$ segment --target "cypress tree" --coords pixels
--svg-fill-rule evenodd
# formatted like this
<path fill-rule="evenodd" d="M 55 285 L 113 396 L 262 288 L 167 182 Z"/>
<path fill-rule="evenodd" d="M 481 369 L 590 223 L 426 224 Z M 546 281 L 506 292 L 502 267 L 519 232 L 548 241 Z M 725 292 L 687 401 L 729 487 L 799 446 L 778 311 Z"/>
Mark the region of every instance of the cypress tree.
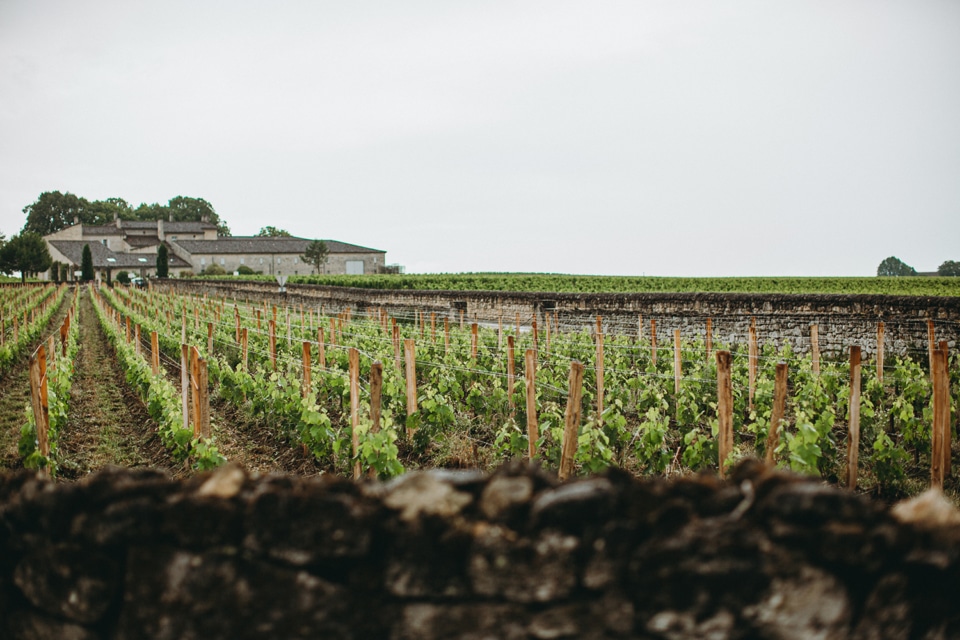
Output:
<path fill-rule="evenodd" d="M 158 278 L 167 278 L 169 273 L 169 266 L 168 251 L 166 245 L 161 244 L 158 249 L 157 255 L 156 274 Z"/>
<path fill-rule="evenodd" d="M 81 277 L 83 281 L 88 282 L 94 280 L 94 270 L 91 250 L 89 244 L 88 244 L 83 247 L 81 269 L 82 275 Z"/>

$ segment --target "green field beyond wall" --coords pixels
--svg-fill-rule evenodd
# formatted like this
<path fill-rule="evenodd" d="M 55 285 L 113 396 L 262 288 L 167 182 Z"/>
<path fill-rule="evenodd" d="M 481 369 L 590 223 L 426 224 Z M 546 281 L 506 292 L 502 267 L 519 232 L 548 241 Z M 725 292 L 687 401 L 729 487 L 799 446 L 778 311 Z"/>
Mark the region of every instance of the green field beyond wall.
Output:
<path fill-rule="evenodd" d="M 737 277 L 725 278 L 593 276 L 550 274 L 478 273 L 474 274 L 395 275 L 342 276 L 336 275 L 291 276 L 288 283 L 395 290 L 473 290 L 539 292 L 598 293 L 693 292 L 825 294 L 867 294 L 925 296 L 960 296 L 960 277 L 904 277 L 900 278 L 876 277 Z M 247 279 L 273 281 L 271 276 L 240 276 Z"/>

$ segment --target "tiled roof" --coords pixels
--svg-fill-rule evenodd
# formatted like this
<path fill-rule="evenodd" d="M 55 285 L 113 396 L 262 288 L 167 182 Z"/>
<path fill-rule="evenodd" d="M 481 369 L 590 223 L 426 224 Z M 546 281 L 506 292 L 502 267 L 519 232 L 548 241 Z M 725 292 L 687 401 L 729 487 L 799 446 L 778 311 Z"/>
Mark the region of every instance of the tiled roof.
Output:
<path fill-rule="evenodd" d="M 147 247 L 161 244 L 160 243 L 159 237 L 155 235 L 149 236 L 133 235 L 129 235 L 124 239 L 131 247 Z"/>
<path fill-rule="evenodd" d="M 92 261 L 95 268 L 150 268 L 156 266 L 156 257 L 152 254 L 142 254 L 114 252 L 99 242 L 54 240 L 49 243 L 62 254 L 73 264 L 79 266 L 82 262 L 83 246 L 90 245 Z M 192 266 L 170 252 L 170 266 L 176 268 L 187 268 Z"/>
<path fill-rule="evenodd" d="M 214 240 L 175 240 L 175 244 L 192 254 L 303 254 L 311 240 L 302 238 L 225 237 Z M 324 240 L 330 254 L 357 253 L 386 253 L 384 251 L 341 242 L 332 240 Z"/>
<path fill-rule="evenodd" d="M 164 233 L 200 233 L 205 230 L 216 229 L 217 225 L 207 222 L 191 222 L 193 221 L 174 222 L 164 221 Z"/>
<path fill-rule="evenodd" d="M 123 231 L 114 225 L 90 226 L 83 225 L 83 235 L 95 235 L 99 236 L 114 235 L 120 236 L 124 235 Z"/>
<path fill-rule="evenodd" d="M 116 223 L 104 225 L 84 225 L 83 230 L 84 235 L 118 235 L 123 234 L 125 230 L 158 230 L 158 221 L 133 221 L 121 220 L 119 228 Z M 164 233 L 198 233 L 218 228 L 213 224 L 208 222 L 190 221 L 164 221 Z"/>

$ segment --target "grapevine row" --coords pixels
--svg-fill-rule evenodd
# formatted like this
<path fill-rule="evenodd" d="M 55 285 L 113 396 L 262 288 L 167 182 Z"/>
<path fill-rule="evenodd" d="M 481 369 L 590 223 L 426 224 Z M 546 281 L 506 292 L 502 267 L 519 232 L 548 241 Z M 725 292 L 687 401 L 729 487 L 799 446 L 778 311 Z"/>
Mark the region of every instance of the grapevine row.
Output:
<path fill-rule="evenodd" d="M 521 456 L 528 450 L 522 375 L 509 387 L 503 340 L 494 329 L 462 330 L 453 323 L 448 342 L 422 323 L 398 323 L 399 338 L 416 340 L 417 409 L 408 416 L 404 367 L 397 365 L 397 346 L 381 313 L 356 318 L 320 316 L 317 310 L 280 309 L 276 316 L 273 309 L 236 302 L 233 320 L 227 302 L 117 290 L 109 299 L 126 314 L 163 334 L 161 344 L 170 357 L 176 357 L 182 336 L 169 329 L 186 324 L 187 342 L 200 345 L 208 357 L 218 392 L 307 446 L 319 460 L 343 471 L 367 450 L 381 475 L 400 469 L 390 456 L 395 440 L 413 434 L 409 447 L 415 456 L 442 448 L 444 439 L 455 432 L 501 456 Z M 674 388 L 674 364 L 669 357 L 653 362 L 651 345 L 623 336 L 608 336 L 602 410 L 597 402 L 597 367 L 587 367 L 583 402 L 586 420 L 580 431 L 576 464 L 585 471 L 613 464 L 650 472 L 708 468 L 716 465 L 716 365 L 704 357 L 705 345 L 698 340 L 681 343 L 682 384 Z M 826 359 L 815 372 L 810 356 L 800 357 L 767 343 L 753 359 L 758 367 L 751 408 L 748 378 L 750 357 L 734 345 L 734 420 L 739 439 L 738 455 L 763 454 L 772 408 L 774 371 L 779 358 L 790 362 L 791 397 L 788 409 L 788 425 L 774 455 L 782 465 L 828 477 L 838 474 L 847 411 L 849 363 Z M 929 382 L 918 362 L 897 357 L 884 383 L 867 367 L 861 406 L 864 423 L 864 453 L 878 482 L 885 485 L 901 483 L 930 451 Z M 516 336 L 516 359 L 537 340 L 536 419 L 540 435 L 534 447 L 539 457 L 554 466 L 559 460 L 567 377 L 571 361 L 591 362 L 596 356 L 596 338 L 586 332 L 555 334 L 548 348 L 544 336 L 523 332 Z M 366 381 L 374 361 L 384 362 L 382 392 L 383 430 L 371 434 L 369 419 L 357 426 L 358 453 L 352 454 L 348 379 L 349 347 L 360 351 L 360 376 Z M 313 370 L 319 373 L 303 393 L 303 341 L 312 344 Z M 244 368 L 237 338 L 235 317 L 248 334 L 248 365 Z M 274 368 L 268 325 L 275 316 L 276 364 Z M 955 354 L 950 369 L 956 373 L 958 362 Z M 328 330 L 321 344 L 320 329 Z"/>

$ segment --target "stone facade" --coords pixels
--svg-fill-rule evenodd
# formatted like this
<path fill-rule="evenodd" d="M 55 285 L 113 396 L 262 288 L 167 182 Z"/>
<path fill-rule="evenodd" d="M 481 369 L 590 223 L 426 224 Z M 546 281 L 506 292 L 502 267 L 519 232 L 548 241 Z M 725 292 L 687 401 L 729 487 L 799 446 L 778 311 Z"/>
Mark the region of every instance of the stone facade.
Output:
<path fill-rule="evenodd" d="M 670 342 L 676 328 L 686 340 L 704 336 L 707 317 L 712 321 L 715 344 L 745 343 L 751 319 L 755 320 L 760 341 L 782 345 L 788 342 L 796 353 L 808 353 L 810 346 L 810 325 L 817 324 L 821 351 L 836 354 L 858 344 L 866 356 L 876 353 L 877 322 L 885 322 L 885 354 L 921 353 L 927 349 L 927 320 L 934 320 L 936 341 L 945 340 L 953 350 L 960 335 L 960 298 L 863 295 L 805 295 L 701 293 L 591 294 L 384 290 L 288 284 L 286 294 L 280 294 L 273 282 L 204 280 L 170 282 L 158 286 L 173 287 L 179 292 L 244 298 L 293 304 L 324 305 L 328 310 L 382 308 L 395 315 L 410 315 L 417 310 L 458 321 L 461 310 L 468 320 L 513 327 L 518 313 L 522 324 L 528 328 L 535 316 L 542 327 L 546 314 L 556 315 L 563 330 L 591 330 L 598 314 L 603 317 L 606 332 L 637 334 L 642 319 L 644 337 L 650 337 L 650 320 L 656 321 L 658 343 Z"/>
<path fill-rule="evenodd" d="M 315 271 L 313 266 L 303 261 L 302 257 L 311 241 L 303 238 L 289 238 L 230 237 L 209 241 L 179 241 L 169 244 L 173 253 L 194 266 L 194 272 L 200 274 L 212 265 L 217 265 L 229 273 L 235 272 L 243 265 L 255 271 L 266 275 L 309 275 Z M 333 274 L 346 274 L 352 266 L 361 274 L 377 273 L 385 261 L 385 252 L 378 250 L 336 241 L 326 241 L 329 253 L 323 272 Z"/>
<path fill-rule="evenodd" d="M 169 274 L 176 278 L 188 270 L 198 275 L 214 264 L 229 273 L 237 272 L 242 265 L 266 275 L 310 275 L 315 269 L 301 259 L 311 239 L 290 237 L 218 237 L 216 226 L 208 222 L 137 221 L 116 220 L 114 224 L 91 226 L 78 223 L 44 237 L 54 261 L 71 265 L 71 272 L 80 266 L 76 246 L 81 243 L 100 246 L 99 254 L 109 254 L 110 262 L 97 263 L 98 256 L 94 255 L 95 267 L 106 277 L 107 270 L 115 272 L 129 270 L 145 278 L 155 275 L 156 254 L 161 244 L 166 244 L 171 260 Z M 380 272 L 385 263 L 385 251 L 327 239 L 328 259 L 322 272 L 332 274 L 374 274 Z M 51 274 L 42 274 L 48 280 Z"/>

